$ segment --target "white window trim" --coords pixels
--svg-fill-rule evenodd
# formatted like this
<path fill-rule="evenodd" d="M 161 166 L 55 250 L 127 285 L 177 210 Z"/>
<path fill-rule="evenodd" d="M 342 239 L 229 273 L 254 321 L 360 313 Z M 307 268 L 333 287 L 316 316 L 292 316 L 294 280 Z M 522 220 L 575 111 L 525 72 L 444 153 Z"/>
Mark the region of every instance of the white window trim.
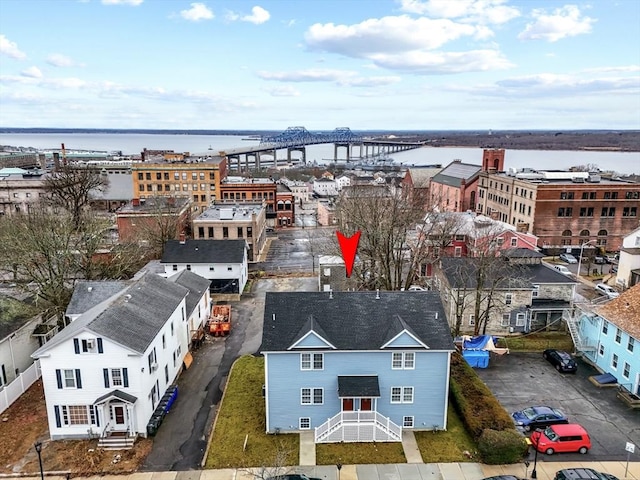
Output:
<path fill-rule="evenodd" d="M 391 365 L 392 370 L 415 370 L 415 352 L 392 352 L 392 356 Z M 400 366 L 395 366 L 396 362 L 400 364 Z"/>
<path fill-rule="evenodd" d="M 621 344 L 622 336 L 622 331 L 620 328 L 616 328 L 616 333 L 614 339 L 615 343 L 620 344 Z"/>
<path fill-rule="evenodd" d="M 403 416 L 403 428 L 414 428 L 415 421 L 414 416 Z"/>
<path fill-rule="evenodd" d="M 468 322 L 469 326 L 475 326 L 476 323 L 475 314 L 469 314 L 469 318 Z"/>
<path fill-rule="evenodd" d="M 410 386 L 392 386 L 390 390 L 390 404 L 414 404 L 414 395 L 415 391 L 414 387 Z M 399 389 L 399 400 L 393 400 L 394 394 L 394 389 Z M 411 398 L 410 400 L 405 400 L 405 396 L 410 392 Z"/>
<path fill-rule="evenodd" d="M 301 405 L 324 405 L 324 388 L 320 387 L 302 387 L 300 391 L 300 401 Z M 309 390 L 310 392 L 309 402 L 303 402 L 303 390 Z M 315 394 L 316 390 L 320 390 L 322 397 L 322 401 L 317 403 L 315 401 Z"/>
<path fill-rule="evenodd" d="M 309 417 L 300 417 L 299 420 L 299 429 L 302 430 L 310 430 L 311 428 L 311 418 Z M 308 425 L 307 427 L 302 426 L 304 420 L 305 421 L 309 424 Z"/>
<path fill-rule="evenodd" d="M 615 354 L 612 354 L 611 364 L 611 368 L 612 368 L 615 370 L 617 370 L 619 361 L 619 359 L 618 355 L 614 353 Z"/>
<path fill-rule="evenodd" d="M 517 313 L 516 318 L 516 326 L 525 326 L 526 317 L 525 313 Z"/>
<path fill-rule="evenodd" d="M 628 362 L 625 361 L 623 366 L 622 375 L 624 378 L 628 380 L 630 376 L 631 366 Z M 627 372 L 626 376 L 625 373 L 625 372 Z"/>
<path fill-rule="evenodd" d="M 313 353 L 305 352 L 300 354 L 300 370 L 305 371 L 320 371 L 324 370 L 324 353 Z M 322 368 L 315 368 L 315 361 L 316 355 L 320 357 L 322 364 Z M 305 364 L 308 361 L 304 359 L 308 357 L 309 366 L 305 368 Z"/>
<path fill-rule="evenodd" d="M 502 316 L 501 321 L 501 325 L 502 327 L 506 327 L 510 326 L 510 323 L 511 317 L 510 313 L 503 313 Z"/>

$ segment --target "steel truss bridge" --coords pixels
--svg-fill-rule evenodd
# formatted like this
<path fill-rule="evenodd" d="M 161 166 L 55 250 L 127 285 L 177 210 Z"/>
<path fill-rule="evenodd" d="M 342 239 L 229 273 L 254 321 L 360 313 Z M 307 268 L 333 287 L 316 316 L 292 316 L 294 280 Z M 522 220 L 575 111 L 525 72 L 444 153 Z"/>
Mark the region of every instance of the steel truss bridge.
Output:
<path fill-rule="evenodd" d="M 290 127 L 280 134 L 260 137 L 260 145 L 254 146 L 230 149 L 220 152 L 220 156 L 227 157 L 229 169 L 239 172 L 245 170 L 260 169 L 267 166 L 273 166 L 278 167 L 278 162 L 283 161 L 283 166 L 290 165 L 292 161 L 306 163 L 306 146 L 321 144 L 334 144 L 334 162 L 343 161 L 348 162 L 421 147 L 424 142 L 409 141 L 396 138 L 368 138 L 354 133 L 347 127 L 337 128 L 331 132 L 323 133 L 311 133 L 304 127 Z M 278 160 L 276 151 L 287 149 L 287 158 Z M 292 160 L 291 152 L 301 152 L 302 160 Z M 338 152 L 340 148 L 346 149 L 346 158 L 338 159 Z M 357 154 L 353 150 L 358 150 Z"/>

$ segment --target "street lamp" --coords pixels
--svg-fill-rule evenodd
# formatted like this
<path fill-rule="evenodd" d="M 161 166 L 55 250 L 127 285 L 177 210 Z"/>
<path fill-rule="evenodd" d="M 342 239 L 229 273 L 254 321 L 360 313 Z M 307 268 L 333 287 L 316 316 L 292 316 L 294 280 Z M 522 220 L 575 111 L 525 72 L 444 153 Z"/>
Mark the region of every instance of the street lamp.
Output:
<path fill-rule="evenodd" d="M 533 468 L 531 474 L 531 478 L 533 479 L 537 479 L 537 460 L 538 452 L 537 445 L 534 444 L 534 448 L 535 452 L 534 457 L 534 463 Z"/>
<path fill-rule="evenodd" d="M 590 243 L 597 241 L 592 239 L 581 244 L 580 253 L 578 262 L 577 277 L 575 277 L 579 280 L 583 251 L 584 247 Z"/>
<path fill-rule="evenodd" d="M 40 476 L 41 480 L 44 480 L 43 469 L 41 454 L 42 447 L 42 443 L 37 441 L 34 445 L 36 451 L 38 455 L 39 464 L 40 472 Z"/>

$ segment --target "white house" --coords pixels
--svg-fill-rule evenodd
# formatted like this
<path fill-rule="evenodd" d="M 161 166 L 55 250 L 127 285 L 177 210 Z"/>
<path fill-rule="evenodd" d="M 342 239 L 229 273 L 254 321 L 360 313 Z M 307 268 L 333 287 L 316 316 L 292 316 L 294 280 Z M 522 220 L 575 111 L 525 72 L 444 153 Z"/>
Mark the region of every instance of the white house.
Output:
<path fill-rule="evenodd" d="M 166 279 L 155 274 L 147 273 L 131 283 L 125 288 L 80 315 L 50 341 L 34 352 L 32 356 L 40 360 L 50 435 L 51 440 L 92 438 L 100 437 L 102 445 L 109 440 L 125 438 L 131 443 L 138 436 L 147 436 L 146 427 L 161 398 L 174 381 L 182 368 L 187 349 L 190 329 L 186 298 L 198 292 L 180 285 L 181 278 Z M 205 286 L 201 298 L 193 303 L 200 306 L 205 302 Z"/>
<path fill-rule="evenodd" d="M 238 299 L 243 291 L 248 279 L 248 268 L 247 245 L 244 239 L 231 240 L 191 239 L 189 240 L 171 240 L 166 243 L 161 263 L 165 271 L 164 276 L 169 276 L 184 270 L 191 271 L 204 278 L 210 280 L 210 293 L 218 298 Z"/>
<path fill-rule="evenodd" d="M 628 288 L 640 283 L 640 227 L 623 238 L 622 247 L 620 251 L 618 270 L 616 278 L 616 284 L 623 288 Z"/>
<path fill-rule="evenodd" d="M 334 179 L 337 187 L 337 190 L 340 191 L 345 187 L 351 185 L 351 178 L 345 175 L 342 175 Z"/>
<path fill-rule="evenodd" d="M 324 178 L 315 179 L 313 183 L 313 190 L 317 195 L 322 196 L 336 196 L 338 193 L 338 188 L 334 179 Z"/>

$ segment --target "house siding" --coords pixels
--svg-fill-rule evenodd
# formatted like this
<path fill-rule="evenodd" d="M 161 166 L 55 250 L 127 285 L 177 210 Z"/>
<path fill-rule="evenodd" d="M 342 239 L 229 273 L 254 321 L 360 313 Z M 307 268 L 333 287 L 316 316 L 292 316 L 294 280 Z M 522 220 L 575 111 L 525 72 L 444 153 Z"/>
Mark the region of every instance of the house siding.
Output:
<path fill-rule="evenodd" d="M 185 332 L 187 323 L 183 318 L 185 303 L 184 298 L 178 307 L 170 316 L 142 356 L 111 341 L 107 337 L 102 337 L 103 353 L 75 353 L 74 339 L 95 339 L 99 336 L 89 331 L 79 332 L 74 338 L 52 347 L 40 359 L 43 386 L 45 394 L 50 436 L 52 440 L 86 438 L 90 435 L 101 434 L 108 425 L 109 420 L 107 409 L 98 408 L 99 426 L 95 425 L 57 426 L 57 421 L 60 417 L 60 405 L 93 405 L 96 399 L 116 389 L 137 397 L 134 407 L 129 409 L 130 431 L 146 437 L 146 425 L 160 399 L 166 390 L 174 381 L 181 369 L 184 356 L 187 352 Z M 83 388 L 69 389 L 59 389 L 56 371 L 64 369 L 79 370 Z M 104 368 L 127 368 L 127 374 L 129 387 L 119 386 L 106 388 L 103 373 Z M 158 366 L 156 371 L 149 373 L 147 356 L 155 347 Z M 157 380 L 159 388 L 155 404 L 151 402 L 150 393 Z M 169 377 L 167 382 L 165 375 L 165 364 L 169 370 Z M 171 321 L 174 325 L 174 334 L 171 333 Z M 162 338 L 164 334 L 166 343 L 164 349 Z M 176 351 L 176 361 L 174 366 L 173 357 Z"/>
<path fill-rule="evenodd" d="M 403 416 L 413 416 L 415 429 L 446 429 L 446 422 L 449 352 L 435 351 L 426 352 L 407 349 L 372 352 L 335 352 L 317 351 L 308 353 L 324 353 L 324 370 L 300 371 L 300 351 L 283 353 L 265 353 L 265 363 L 267 391 L 267 432 L 272 433 L 277 429 L 281 432 L 298 431 L 299 417 L 310 417 L 312 429 L 317 427 L 341 411 L 341 402 L 338 396 L 338 376 L 351 375 L 378 375 L 381 396 L 373 401 L 373 408 L 399 425 L 403 425 Z M 415 368 L 410 370 L 393 370 L 391 366 L 393 351 L 415 352 Z M 390 404 L 391 387 L 414 387 L 413 403 Z M 323 388 L 323 405 L 301 405 L 301 388 Z"/>
<path fill-rule="evenodd" d="M 640 396 L 640 338 L 632 337 L 622 329 L 619 343 L 615 341 L 618 327 L 604 318 L 583 313 L 580 319 L 580 327 L 581 335 L 586 345 L 596 345 L 595 351 L 583 351 L 585 357 L 603 372 L 613 374 L 619 383 L 635 394 Z M 625 363 L 629 365 L 629 377 L 623 376 Z M 628 351 L 629 338 L 633 338 L 633 351 Z M 614 353 L 618 358 L 617 367 L 612 366 Z M 607 324 L 607 332 L 603 333 L 603 323 Z M 600 354 L 601 346 L 605 350 Z"/>

